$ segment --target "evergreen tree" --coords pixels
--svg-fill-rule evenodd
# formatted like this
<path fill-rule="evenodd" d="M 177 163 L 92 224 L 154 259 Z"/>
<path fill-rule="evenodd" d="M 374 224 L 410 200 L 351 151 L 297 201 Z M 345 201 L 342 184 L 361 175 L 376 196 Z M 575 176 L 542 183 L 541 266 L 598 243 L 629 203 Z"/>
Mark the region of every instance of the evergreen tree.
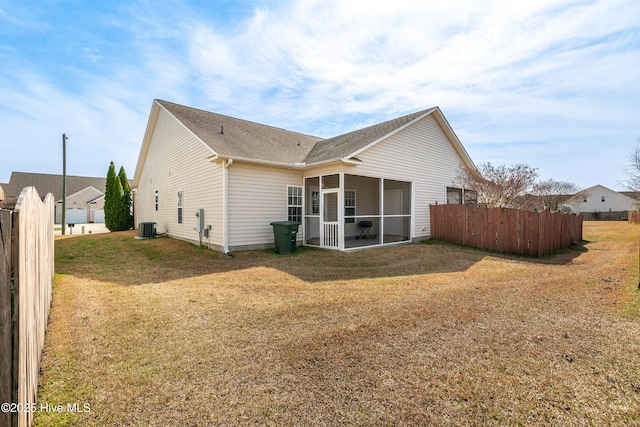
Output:
<path fill-rule="evenodd" d="M 122 187 L 122 184 L 115 172 L 115 166 L 112 160 L 108 170 L 106 181 L 105 198 L 104 210 L 105 216 L 105 226 L 111 231 L 122 231 L 122 211 L 124 191 Z"/>
<path fill-rule="evenodd" d="M 120 180 L 123 191 L 121 206 L 122 224 L 123 230 L 128 230 L 133 228 L 133 216 L 131 212 L 132 200 L 131 192 L 131 188 L 125 170 L 123 166 L 121 166 L 118 176 L 119 180 Z"/>

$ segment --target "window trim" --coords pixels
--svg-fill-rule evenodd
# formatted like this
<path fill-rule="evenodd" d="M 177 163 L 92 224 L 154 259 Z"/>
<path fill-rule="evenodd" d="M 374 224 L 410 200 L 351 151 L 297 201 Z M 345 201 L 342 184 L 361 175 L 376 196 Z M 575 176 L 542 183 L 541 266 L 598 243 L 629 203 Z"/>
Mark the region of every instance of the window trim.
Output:
<path fill-rule="evenodd" d="M 302 223 L 303 207 L 304 205 L 303 200 L 304 194 L 304 190 L 303 186 L 291 185 L 287 185 L 287 220 Z M 291 210 L 296 208 L 297 213 L 292 216 Z M 295 194 L 291 192 L 295 189 Z"/>
<path fill-rule="evenodd" d="M 184 194 L 183 190 L 177 190 L 177 223 L 179 224 L 183 224 L 183 220 Z"/>
<path fill-rule="evenodd" d="M 446 189 L 446 204 L 464 204 L 464 189 L 456 187 L 451 187 L 447 186 Z M 450 202 L 450 195 L 454 194 L 457 196 L 458 202 L 456 203 Z"/>
<path fill-rule="evenodd" d="M 357 199 L 356 190 L 348 190 L 344 189 L 344 214 L 345 224 L 354 224 L 357 215 L 356 211 L 357 203 Z M 353 205 L 348 205 L 346 201 L 351 200 L 353 201 Z M 347 213 L 349 209 L 353 210 L 352 214 Z M 353 196 L 349 198 L 347 193 L 351 193 Z"/>

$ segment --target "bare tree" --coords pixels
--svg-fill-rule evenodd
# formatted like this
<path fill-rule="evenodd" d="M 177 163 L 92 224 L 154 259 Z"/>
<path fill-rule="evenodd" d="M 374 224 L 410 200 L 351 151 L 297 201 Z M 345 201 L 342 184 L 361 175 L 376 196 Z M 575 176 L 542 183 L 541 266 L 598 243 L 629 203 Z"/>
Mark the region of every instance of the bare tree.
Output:
<path fill-rule="evenodd" d="M 534 184 L 532 188 L 532 193 L 538 201 L 542 210 L 557 211 L 561 208 L 563 203 L 565 202 L 578 192 L 579 188 L 575 184 L 568 182 L 550 179 L 545 181 L 541 181 Z"/>
<path fill-rule="evenodd" d="M 528 205 L 530 199 L 529 195 L 538 176 L 537 169 L 523 164 L 518 164 L 511 166 L 494 166 L 488 162 L 479 164 L 477 169 L 461 168 L 458 173 L 458 183 L 465 189 L 473 190 L 477 195 L 477 201 L 479 205 L 489 207 L 500 207 L 521 208 Z"/>
<path fill-rule="evenodd" d="M 633 191 L 640 191 L 640 138 L 639 136 L 635 149 L 628 157 L 629 164 L 625 171 L 628 177 L 626 184 L 627 188 Z"/>

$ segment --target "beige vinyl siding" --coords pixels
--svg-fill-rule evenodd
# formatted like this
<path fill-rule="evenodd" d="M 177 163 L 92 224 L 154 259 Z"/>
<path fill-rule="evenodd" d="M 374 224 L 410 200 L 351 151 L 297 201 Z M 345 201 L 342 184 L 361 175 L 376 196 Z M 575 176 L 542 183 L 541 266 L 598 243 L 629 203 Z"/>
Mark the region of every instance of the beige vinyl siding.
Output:
<path fill-rule="evenodd" d="M 302 171 L 240 162 L 236 161 L 228 168 L 229 178 L 229 245 L 231 250 L 247 249 L 259 247 L 267 247 L 273 245 L 273 234 L 271 222 L 287 220 L 287 186 L 303 186 Z"/>
<path fill-rule="evenodd" d="M 346 164 L 337 162 L 326 165 L 323 165 L 306 168 L 303 173 L 304 177 L 311 177 L 323 175 L 328 175 L 335 174 L 340 172 L 351 173 L 356 173 L 356 167 L 350 164 Z"/>
<path fill-rule="evenodd" d="M 161 109 L 159 113 L 140 176 L 136 198 L 137 222 L 156 222 L 157 231 L 163 234 L 166 230 L 173 237 L 194 242 L 198 242 L 198 234 L 196 230 L 196 211 L 201 208 L 205 211 L 205 224 L 212 224 L 211 236 L 208 243 L 213 247 L 223 247 L 222 226 L 222 167 L 220 163 L 212 163 L 206 159 L 212 155 L 212 151 L 208 148 L 165 111 Z M 183 223 L 178 225 L 177 210 L 178 190 L 183 190 Z M 155 211 L 154 196 L 155 189 L 159 191 L 159 210 Z"/>
<path fill-rule="evenodd" d="M 416 238 L 429 236 L 430 232 L 429 215 L 429 205 L 436 203 L 446 203 L 446 186 L 454 186 L 458 168 L 464 164 L 436 120 L 432 116 L 428 116 L 356 156 L 364 162 L 351 173 L 414 182 L 414 222 L 414 232 Z"/>

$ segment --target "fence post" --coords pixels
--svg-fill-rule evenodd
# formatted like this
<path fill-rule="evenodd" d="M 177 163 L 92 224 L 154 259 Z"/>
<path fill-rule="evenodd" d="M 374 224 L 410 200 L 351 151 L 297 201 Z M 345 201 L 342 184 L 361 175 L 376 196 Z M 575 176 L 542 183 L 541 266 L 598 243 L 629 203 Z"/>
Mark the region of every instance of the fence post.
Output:
<path fill-rule="evenodd" d="M 13 403 L 12 359 L 12 324 L 11 313 L 12 309 L 11 292 L 11 272 L 12 258 L 11 243 L 12 221 L 12 212 L 7 210 L 0 210 L 0 403 Z M 10 412 L 4 412 L 0 411 L 0 426 L 11 426 L 12 422 L 12 416 Z"/>
<path fill-rule="evenodd" d="M 13 299 L 14 303 L 13 308 L 13 318 L 12 325 L 13 331 L 12 348 L 12 367 L 11 371 L 12 379 L 12 402 L 19 403 L 19 395 L 18 391 L 19 385 L 19 360 L 20 354 L 19 347 L 21 338 L 19 330 L 21 310 L 19 301 L 21 292 L 20 285 L 20 278 L 21 274 L 20 263 L 20 213 L 14 210 L 12 215 L 13 219 L 12 238 L 12 265 L 15 267 L 13 273 Z M 18 426 L 19 422 L 19 413 L 15 412 L 12 415 L 13 427 Z"/>
<path fill-rule="evenodd" d="M 14 397 L 11 401 L 24 405 L 35 404 L 36 400 L 39 371 L 51 299 L 51 291 L 53 276 L 53 220 L 54 202 L 52 194 L 48 194 L 43 202 L 34 187 L 27 187 L 20 193 L 13 216 L 13 238 L 14 292 L 13 385 Z M 23 411 L 17 413 L 17 426 L 30 426 L 33 419 L 34 412 Z"/>

